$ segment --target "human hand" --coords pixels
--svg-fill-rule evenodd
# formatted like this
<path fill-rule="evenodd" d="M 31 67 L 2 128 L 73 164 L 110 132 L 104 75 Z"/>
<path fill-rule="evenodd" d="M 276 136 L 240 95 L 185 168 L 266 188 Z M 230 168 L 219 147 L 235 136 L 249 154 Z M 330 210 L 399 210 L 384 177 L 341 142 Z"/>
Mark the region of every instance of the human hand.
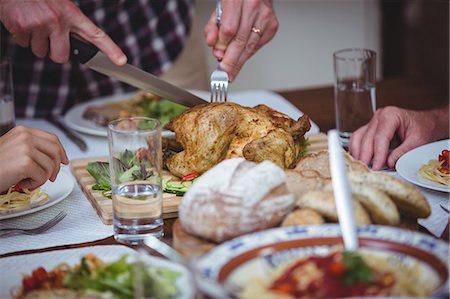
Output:
<path fill-rule="evenodd" d="M 32 190 L 40 186 L 48 180 L 54 181 L 56 178 L 62 163 L 67 165 L 69 162 L 64 149 L 58 138 L 52 134 L 44 131 L 21 126 L 14 128 L 0 138 L 0 193 L 5 192 L 11 186 L 16 184 L 22 189 L 26 188 Z"/>
<path fill-rule="evenodd" d="M 222 15 L 220 29 L 216 25 L 216 13 L 214 12 L 205 27 L 204 32 L 208 46 L 213 47 L 213 54 L 221 63 L 221 68 L 227 72 L 231 83 L 242 68 L 246 61 L 273 38 L 278 29 L 278 21 L 273 8 L 271 0 L 227 0 L 222 2 Z"/>
<path fill-rule="evenodd" d="M 42 58 L 49 54 L 50 59 L 58 63 L 64 63 L 68 61 L 70 48 L 69 39 L 69 34 L 74 33 L 96 46 L 112 60 L 116 65 L 122 65 L 126 63 L 127 59 L 125 55 L 122 51 L 111 39 L 107 34 L 91 22 L 72 1 L 66 0 L 47 0 L 43 1 L 31 0 L 0 0 L 0 20 L 11 34 L 14 41 L 22 47 L 31 47 L 32 52 L 37 56 Z"/>
<path fill-rule="evenodd" d="M 368 165 L 372 161 L 372 170 L 379 170 L 385 165 L 393 169 L 396 162 L 403 154 L 412 149 L 421 145 L 443 138 L 448 137 L 449 132 L 448 125 L 448 108 L 426 111 L 417 111 L 402 109 L 393 106 L 389 106 L 377 110 L 369 123 L 359 129 L 352 134 L 349 145 L 349 151 L 352 156 Z M 400 139 L 400 144 L 390 152 L 390 145 L 396 134 Z"/>

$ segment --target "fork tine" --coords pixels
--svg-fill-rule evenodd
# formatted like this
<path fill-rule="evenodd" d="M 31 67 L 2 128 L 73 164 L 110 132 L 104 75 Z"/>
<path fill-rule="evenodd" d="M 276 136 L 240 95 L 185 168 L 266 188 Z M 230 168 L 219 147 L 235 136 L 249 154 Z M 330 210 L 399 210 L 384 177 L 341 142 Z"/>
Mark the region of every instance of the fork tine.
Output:
<path fill-rule="evenodd" d="M 225 82 L 222 86 L 224 87 L 222 88 L 223 94 L 222 101 L 225 102 L 227 101 L 227 94 L 228 84 L 226 83 Z"/>
<path fill-rule="evenodd" d="M 66 212 L 62 211 L 61 212 L 54 217 L 54 218 L 40 226 L 31 231 L 27 231 L 30 233 L 35 234 L 43 232 L 49 229 L 54 226 L 62 220 L 67 215 Z"/>
<path fill-rule="evenodd" d="M 219 93 L 220 102 L 224 102 L 225 93 L 224 92 L 224 88 L 223 84 L 220 84 Z"/>

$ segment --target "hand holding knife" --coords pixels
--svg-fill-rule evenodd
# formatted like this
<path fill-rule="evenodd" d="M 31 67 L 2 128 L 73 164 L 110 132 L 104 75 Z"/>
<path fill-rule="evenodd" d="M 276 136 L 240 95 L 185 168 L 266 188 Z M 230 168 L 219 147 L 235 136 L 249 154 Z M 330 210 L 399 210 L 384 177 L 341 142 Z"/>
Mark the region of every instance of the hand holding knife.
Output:
<path fill-rule="evenodd" d="M 109 58 L 93 45 L 84 42 L 70 35 L 70 57 L 72 61 L 76 61 L 102 74 L 113 77 L 121 81 L 143 90 L 162 97 L 177 103 L 188 107 L 192 107 L 199 104 L 204 104 L 208 102 L 187 91 L 171 84 L 161 79 L 130 64 L 118 65 L 114 64 Z"/>

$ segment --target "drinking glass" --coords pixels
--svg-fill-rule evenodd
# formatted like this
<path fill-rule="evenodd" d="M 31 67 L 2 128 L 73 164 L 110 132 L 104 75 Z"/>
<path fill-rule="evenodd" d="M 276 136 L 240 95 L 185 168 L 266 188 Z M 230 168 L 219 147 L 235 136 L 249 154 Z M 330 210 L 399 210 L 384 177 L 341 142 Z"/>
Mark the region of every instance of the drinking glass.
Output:
<path fill-rule="evenodd" d="M 12 73 L 12 67 L 11 62 L 9 58 L 5 57 L 0 63 L 0 137 L 14 127 L 15 123 L 14 98 L 13 86 Z"/>
<path fill-rule="evenodd" d="M 138 117 L 136 118 L 126 118 L 115 120 L 109 123 L 108 128 L 109 156 L 112 197 L 113 203 L 113 217 L 114 235 L 117 241 L 129 244 L 140 244 L 149 235 L 162 238 L 163 232 L 161 175 L 162 168 L 161 125 L 159 121 L 151 118 Z"/>
<path fill-rule="evenodd" d="M 335 105 L 336 127 L 343 147 L 347 148 L 352 133 L 360 127 L 369 122 L 375 111 L 376 107 L 376 93 L 375 89 L 376 81 L 376 52 L 372 50 L 366 49 L 353 48 L 340 50 L 333 54 L 334 61 L 335 83 L 334 93 Z"/>

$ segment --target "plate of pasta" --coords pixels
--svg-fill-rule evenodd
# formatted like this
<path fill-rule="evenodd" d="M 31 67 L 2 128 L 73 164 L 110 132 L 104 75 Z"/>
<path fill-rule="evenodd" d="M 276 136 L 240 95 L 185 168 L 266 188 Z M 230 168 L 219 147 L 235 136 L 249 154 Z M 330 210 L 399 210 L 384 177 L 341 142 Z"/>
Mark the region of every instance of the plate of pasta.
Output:
<path fill-rule="evenodd" d="M 72 191 L 74 186 L 74 182 L 71 176 L 62 168 L 54 182 L 48 181 L 40 187 L 30 192 L 31 191 L 24 190 L 20 192 L 11 187 L 7 193 L 0 195 L 0 220 L 12 218 L 33 213 L 50 207 L 58 203 L 68 196 Z"/>
<path fill-rule="evenodd" d="M 446 139 L 421 146 L 414 149 L 404 154 L 396 163 L 396 169 L 399 175 L 406 180 L 421 187 L 443 192 L 450 192 L 450 175 L 448 172 L 448 150 L 450 150 L 450 140 Z"/>

